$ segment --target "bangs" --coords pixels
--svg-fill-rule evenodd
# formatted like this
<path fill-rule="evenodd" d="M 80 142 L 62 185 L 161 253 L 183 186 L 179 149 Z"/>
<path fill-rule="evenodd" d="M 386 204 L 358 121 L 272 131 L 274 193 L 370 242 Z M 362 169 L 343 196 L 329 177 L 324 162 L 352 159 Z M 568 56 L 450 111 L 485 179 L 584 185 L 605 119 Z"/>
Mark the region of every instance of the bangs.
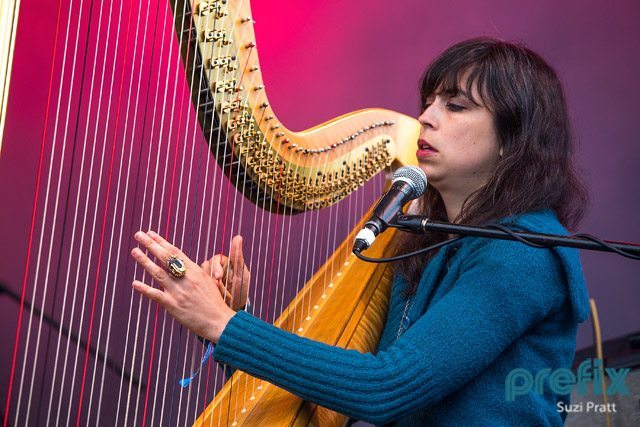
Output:
<path fill-rule="evenodd" d="M 427 98 L 436 95 L 444 95 L 450 97 L 456 96 L 462 93 L 472 102 L 477 105 L 484 105 L 489 108 L 491 103 L 487 99 L 487 81 L 490 67 L 483 61 L 479 58 L 475 58 L 471 55 L 461 58 L 454 55 L 444 55 L 434 62 L 427 70 L 420 81 L 421 107 L 423 107 Z M 464 87 L 461 86 L 465 78 Z"/>

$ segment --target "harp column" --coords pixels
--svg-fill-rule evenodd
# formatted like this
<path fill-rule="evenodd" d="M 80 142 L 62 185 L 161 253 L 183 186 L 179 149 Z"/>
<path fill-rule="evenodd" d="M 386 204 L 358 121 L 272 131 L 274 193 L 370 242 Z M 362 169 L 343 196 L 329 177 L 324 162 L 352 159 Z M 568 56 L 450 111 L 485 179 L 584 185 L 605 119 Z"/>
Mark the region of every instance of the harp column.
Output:
<path fill-rule="evenodd" d="M 13 55 L 17 25 L 20 0 L 5 0 L 0 3 L 0 154 L 2 149 L 3 135 L 5 124 L 5 117 Z"/>

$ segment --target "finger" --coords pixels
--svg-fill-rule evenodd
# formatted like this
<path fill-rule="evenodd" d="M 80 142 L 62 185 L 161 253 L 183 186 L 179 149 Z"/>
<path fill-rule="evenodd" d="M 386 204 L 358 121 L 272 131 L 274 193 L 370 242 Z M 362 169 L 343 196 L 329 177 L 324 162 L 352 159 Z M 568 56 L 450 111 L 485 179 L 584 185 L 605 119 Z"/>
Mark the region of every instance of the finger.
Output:
<path fill-rule="evenodd" d="M 167 254 L 165 260 L 171 257 L 178 257 L 182 259 L 188 267 L 196 266 L 181 250 L 170 243 L 157 233 L 150 230 L 147 234 L 152 240 L 154 242 L 161 247 L 165 254 Z"/>
<path fill-rule="evenodd" d="M 225 265 L 229 264 L 226 256 L 220 254 L 216 254 L 211 260 L 212 265 L 211 266 L 211 274 L 215 279 L 219 279 L 223 278 L 224 274 Z"/>
<path fill-rule="evenodd" d="M 243 255 L 242 246 L 243 239 L 241 235 L 237 235 L 232 238 L 230 256 L 232 265 L 234 270 L 236 274 L 240 274 L 244 267 L 244 259 Z"/>
<path fill-rule="evenodd" d="M 221 282 L 217 282 L 217 285 L 220 292 L 225 301 L 231 301 L 232 297 L 232 295 L 227 289 Z"/>
<path fill-rule="evenodd" d="M 169 300 L 168 295 L 164 292 L 160 290 L 147 285 L 139 281 L 134 280 L 132 284 L 132 288 L 144 296 L 160 304 L 164 307 L 168 306 Z"/>
<path fill-rule="evenodd" d="M 227 266 L 229 259 L 228 257 L 222 254 L 217 254 L 212 257 L 210 261 L 211 261 L 218 264 L 223 268 Z"/>
<path fill-rule="evenodd" d="M 200 265 L 202 269 L 208 272 L 206 273 L 211 273 L 211 270 L 214 260 L 215 257 L 220 257 L 220 255 L 216 255 L 216 256 L 206 260 Z"/>
<path fill-rule="evenodd" d="M 157 243 L 163 248 L 169 252 L 171 252 L 180 251 L 176 247 L 169 242 L 157 233 L 151 230 L 147 231 L 147 235 Z"/>
<path fill-rule="evenodd" d="M 131 252 L 132 257 L 151 275 L 153 279 L 159 283 L 164 287 L 171 283 L 170 278 L 168 274 L 163 268 L 159 266 L 154 262 L 139 248 L 134 248 Z"/>
<path fill-rule="evenodd" d="M 211 272 L 212 266 L 211 260 L 205 260 L 200 266 L 208 275 L 212 275 L 212 270 Z"/>
<path fill-rule="evenodd" d="M 217 279 L 221 279 L 223 276 L 223 267 L 220 267 L 220 261 L 221 255 L 217 255 L 210 259 L 206 261 L 201 264 L 201 268 L 209 275 Z"/>
<path fill-rule="evenodd" d="M 180 256 L 171 253 L 160 245 L 160 244 L 150 237 L 148 234 L 141 231 L 139 231 L 134 234 L 134 238 L 154 256 L 163 263 L 172 256 Z"/>

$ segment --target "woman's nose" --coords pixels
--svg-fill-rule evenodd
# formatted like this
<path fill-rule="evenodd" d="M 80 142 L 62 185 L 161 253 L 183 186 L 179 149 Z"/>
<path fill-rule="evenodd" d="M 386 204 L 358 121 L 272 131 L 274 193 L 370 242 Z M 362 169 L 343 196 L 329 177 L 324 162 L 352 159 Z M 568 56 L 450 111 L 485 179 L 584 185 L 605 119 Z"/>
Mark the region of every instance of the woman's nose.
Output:
<path fill-rule="evenodd" d="M 433 108 L 429 105 L 422 113 L 418 118 L 418 120 L 424 127 L 433 128 L 434 126 L 434 122 L 433 113 L 432 115 Z"/>
<path fill-rule="evenodd" d="M 435 128 L 436 120 L 436 115 L 434 111 L 435 109 L 432 104 L 427 106 L 419 117 L 418 116 L 418 121 L 425 127 L 431 128 Z"/>

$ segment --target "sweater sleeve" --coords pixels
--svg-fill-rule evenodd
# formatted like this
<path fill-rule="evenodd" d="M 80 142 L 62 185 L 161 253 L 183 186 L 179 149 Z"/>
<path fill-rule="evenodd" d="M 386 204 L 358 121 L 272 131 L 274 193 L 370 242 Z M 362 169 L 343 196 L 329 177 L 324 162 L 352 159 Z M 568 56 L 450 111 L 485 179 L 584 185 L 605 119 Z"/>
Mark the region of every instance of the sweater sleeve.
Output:
<path fill-rule="evenodd" d="M 562 304 L 567 293 L 559 262 L 550 250 L 538 250 L 514 242 L 492 241 L 469 255 L 453 288 L 435 304 L 389 348 L 374 355 L 330 346 L 283 331 L 243 312 L 239 312 L 230 320 L 215 349 L 215 359 L 275 384 L 303 398 L 352 417 L 375 423 L 385 423 L 434 404 L 476 376 L 519 336 Z"/>

